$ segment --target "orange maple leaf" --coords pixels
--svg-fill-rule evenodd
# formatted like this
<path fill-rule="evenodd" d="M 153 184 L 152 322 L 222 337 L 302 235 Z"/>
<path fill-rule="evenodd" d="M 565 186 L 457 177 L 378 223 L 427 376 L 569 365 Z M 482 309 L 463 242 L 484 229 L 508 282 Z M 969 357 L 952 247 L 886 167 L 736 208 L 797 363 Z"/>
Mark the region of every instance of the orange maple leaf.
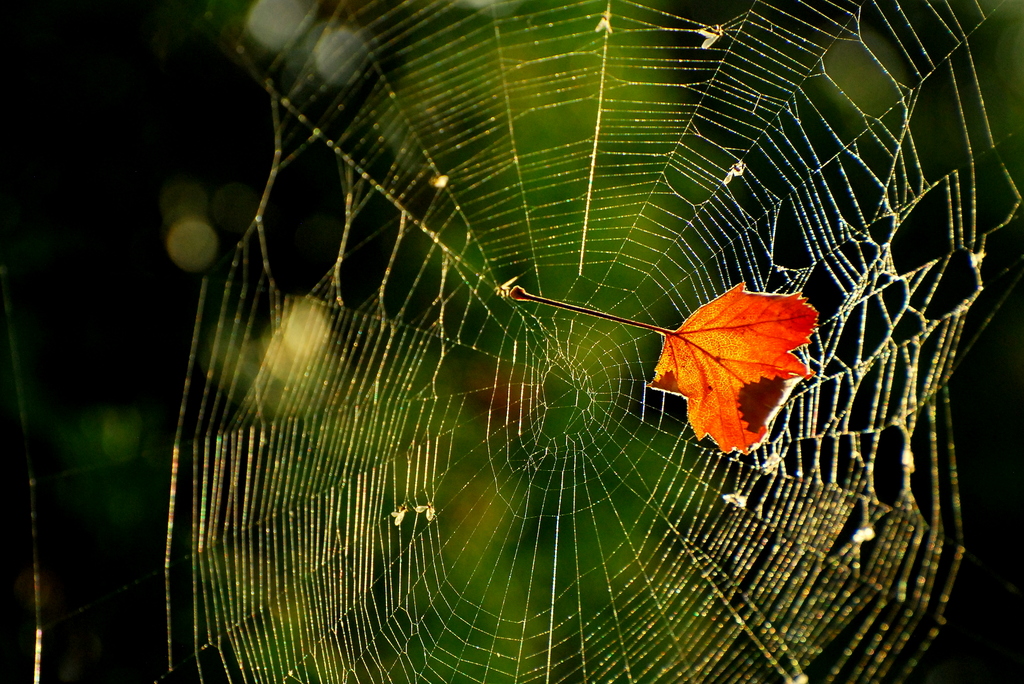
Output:
<path fill-rule="evenodd" d="M 658 332 L 665 337 L 663 347 L 650 388 L 686 396 L 688 418 L 699 440 L 709 434 L 723 453 L 737 450 L 747 453 L 761 444 L 773 419 L 798 381 L 811 376 L 813 372 L 793 354 L 792 350 L 807 343 L 817 323 L 817 312 L 802 296 L 746 292 L 743 282 L 724 294 L 699 308 L 677 330 L 670 330 L 530 294 L 518 286 L 502 289 L 512 299 L 538 302 Z"/>
<path fill-rule="evenodd" d="M 687 416 L 699 440 L 709 434 L 723 452 L 737 450 L 746 453 L 760 445 L 772 420 L 798 381 L 814 374 L 790 351 L 807 343 L 817 323 L 817 312 L 801 295 L 783 295 L 745 292 L 745 284 L 741 283 L 724 294 L 696 310 L 676 331 L 666 331 L 662 352 L 650 387 L 687 397 Z"/>

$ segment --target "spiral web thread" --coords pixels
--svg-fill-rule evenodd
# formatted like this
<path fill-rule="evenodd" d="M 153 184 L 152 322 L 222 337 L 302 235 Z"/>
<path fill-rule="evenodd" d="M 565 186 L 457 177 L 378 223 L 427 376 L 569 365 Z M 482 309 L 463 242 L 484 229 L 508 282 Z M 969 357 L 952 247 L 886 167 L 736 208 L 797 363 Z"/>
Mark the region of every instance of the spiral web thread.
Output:
<path fill-rule="evenodd" d="M 191 513 L 194 656 L 203 675 L 257 682 L 889 681 L 904 678 L 934 636 L 959 562 L 954 461 L 943 396 L 967 309 L 980 291 L 985 237 L 1016 211 L 1018 197 L 992 139 L 969 40 L 987 21 L 976 4 L 827 2 L 711 4 L 686 17 L 634 2 L 301 4 L 296 0 L 260 0 L 239 23 L 236 53 L 272 97 L 276 142 L 272 182 L 305 154 L 332 154 L 337 166 L 336 260 L 309 295 L 283 294 L 276 282 L 274 242 L 258 215 L 223 279 L 213 281 L 197 331 L 198 357 L 182 416 L 194 425 Z M 822 313 L 820 328 L 801 355 L 816 375 L 798 385 L 763 446 L 749 455 L 721 454 L 686 425 L 684 400 L 646 388 L 661 344 L 655 334 L 502 298 L 498 287 L 513 277 L 533 292 L 667 327 L 741 280 L 755 291 L 804 292 Z M 925 157 L 915 141 L 952 132 L 940 158 Z"/>

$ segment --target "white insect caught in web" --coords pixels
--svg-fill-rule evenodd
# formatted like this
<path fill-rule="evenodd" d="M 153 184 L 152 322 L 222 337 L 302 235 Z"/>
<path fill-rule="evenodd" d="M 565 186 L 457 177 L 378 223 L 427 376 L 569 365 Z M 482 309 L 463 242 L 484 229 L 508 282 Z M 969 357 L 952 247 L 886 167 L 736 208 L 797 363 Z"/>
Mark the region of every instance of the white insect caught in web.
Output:
<path fill-rule="evenodd" d="M 939 398 L 952 368 L 965 314 L 979 293 L 986 236 L 1016 211 L 1017 190 L 999 169 L 966 38 L 986 18 L 977 10 L 928 2 L 907 13 L 899 2 L 714 3 L 698 20 L 636 2 L 533 3 L 509 1 L 327 3 L 257 0 L 239 17 L 231 51 L 268 92 L 275 123 L 274 182 L 298 160 L 318 155 L 335 163 L 339 230 L 318 284 L 306 293 L 280 285 L 281 262 L 257 218 L 206 304 L 196 342 L 209 356 L 193 369 L 183 419 L 194 428 L 193 524 L 195 606 L 175 607 L 196 618 L 195 668 L 261 682 L 525 682 L 530 681 L 741 682 L 901 681 L 933 638 L 957 569 L 949 541 L 959 523 L 950 502 L 950 445 Z M 511 279 L 542 296 L 670 328 L 739 282 L 756 292 L 803 293 L 821 314 L 809 344 L 796 352 L 811 371 L 789 394 L 759 447 L 725 455 L 687 426 L 685 400 L 646 388 L 660 342 L 636 328 L 512 301 L 500 291 Z M 924 105 L 962 135 L 934 158 L 915 145 Z M 981 166 L 1000 183 L 975 184 Z"/>

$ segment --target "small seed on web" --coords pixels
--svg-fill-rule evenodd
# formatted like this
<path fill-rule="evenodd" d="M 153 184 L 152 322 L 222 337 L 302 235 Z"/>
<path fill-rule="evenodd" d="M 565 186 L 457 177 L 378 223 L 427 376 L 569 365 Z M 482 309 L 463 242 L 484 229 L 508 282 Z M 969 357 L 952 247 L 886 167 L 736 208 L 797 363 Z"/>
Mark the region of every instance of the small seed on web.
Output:
<path fill-rule="evenodd" d="M 732 493 L 727 493 L 722 496 L 722 498 L 726 503 L 734 505 L 740 508 L 745 508 L 747 503 L 747 498 L 745 495 Z"/>
<path fill-rule="evenodd" d="M 713 25 L 695 31 L 700 35 L 705 38 L 701 46 L 702 49 L 707 49 L 714 45 L 718 40 L 724 36 L 724 28 L 720 25 Z"/>
<path fill-rule="evenodd" d="M 396 527 L 401 525 L 402 522 L 409 509 L 405 504 L 401 504 L 396 511 L 391 512 L 390 514 L 394 519 L 394 524 Z"/>
<path fill-rule="evenodd" d="M 739 161 L 731 166 L 722 184 L 728 185 L 734 177 L 742 176 L 746 170 L 745 162 Z"/>
<path fill-rule="evenodd" d="M 425 505 L 416 505 L 413 509 L 417 514 L 421 513 L 425 513 L 427 521 L 429 522 L 433 521 L 436 517 L 436 512 L 431 502 L 429 502 Z"/>

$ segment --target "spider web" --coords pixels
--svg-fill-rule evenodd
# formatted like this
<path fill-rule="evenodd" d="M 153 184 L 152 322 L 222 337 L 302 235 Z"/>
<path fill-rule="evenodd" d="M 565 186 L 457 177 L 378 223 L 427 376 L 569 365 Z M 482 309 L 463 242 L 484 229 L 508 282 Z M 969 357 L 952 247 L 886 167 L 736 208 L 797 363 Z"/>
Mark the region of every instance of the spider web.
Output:
<path fill-rule="evenodd" d="M 260 0 L 226 23 L 233 52 L 271 96 L 276 154 L 261 208 L 230 262 L 203 295 L 183 411 L 180 450 L 192 458 L 189 532 L 174 514 L 168 540 L 190 534 L 192 565 L 191 581 L 195 667 L 239 681 L 707 681 L 889 681 L 905 677 L 935 634 L 960 560 L 953 450 L 943 396 L 967 311 L 980 292 L 985 238 L 1016 211 L 1019 195 L 997 157 L 969 41 L 987 17 L 977 5 L 830 2 L 717 4 L 672 9 L 630 2 L 305 3 L 300 0 Z M 821 325 L 801 356 L 816 375 L 798 385 L 763 446 L 749 455 L 725 454 L 693 437 L 682 400 L 647 388 L 661 341 L 647 332 L 503 298 L 499 286 L 511 279 L 541 295 L 668 327 L 741 280 L 754 291 L 803 292 L 821 312 Z M 266 210 L 293 164 L 317 156 L 332 159 L 333 207 L 296 227 L 270 229 Z M 305 288 L 286 245 L 290 230 L 326 263 Z M 947 137 L 942 156 L 928 158 L 917 141 Z"/>

